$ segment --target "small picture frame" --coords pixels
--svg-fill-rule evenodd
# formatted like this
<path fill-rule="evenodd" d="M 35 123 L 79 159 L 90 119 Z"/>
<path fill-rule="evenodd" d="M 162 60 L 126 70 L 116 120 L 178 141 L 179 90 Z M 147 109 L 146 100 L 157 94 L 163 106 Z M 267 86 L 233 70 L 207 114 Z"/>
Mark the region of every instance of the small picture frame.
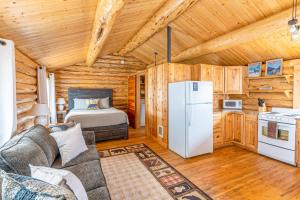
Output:
<path fill-rule="evenodd" d="M 266 69 L 265 76 L 278 76 L 282 75 L 282 69 L 283 59 L 276 59 L 272 60 L 266 61 Z"/>
<path fill-rule="evenodd" d="M 248 64 L 248 77 L 260 77 L 261 75 L 262 66 L 262 62 L 258 62 L 254 63 Z"/>

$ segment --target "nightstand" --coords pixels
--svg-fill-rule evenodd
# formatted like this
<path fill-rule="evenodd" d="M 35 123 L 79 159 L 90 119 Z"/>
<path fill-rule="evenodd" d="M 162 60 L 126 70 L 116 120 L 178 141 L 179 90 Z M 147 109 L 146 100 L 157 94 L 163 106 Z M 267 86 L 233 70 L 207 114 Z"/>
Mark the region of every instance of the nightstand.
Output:
<path fill-rule="evenodd" d="M 67 111 L 63 110 L 65 111 L 57 111 L 57 123 L 64 123 L 64 121 Z"/>

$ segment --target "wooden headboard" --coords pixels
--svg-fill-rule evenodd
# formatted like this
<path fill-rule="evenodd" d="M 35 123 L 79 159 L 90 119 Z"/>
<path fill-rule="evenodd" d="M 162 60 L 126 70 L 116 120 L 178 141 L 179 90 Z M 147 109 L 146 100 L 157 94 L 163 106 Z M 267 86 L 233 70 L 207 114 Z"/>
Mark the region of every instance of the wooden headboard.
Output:
<path fill-rule="evenodd" d="M 104 98 L 109 97 L 109 102 L 111 107 L 113 106 L 112 102 L 113 102 L 112 96 L 113 92 L 112 89 L 94 88 L 95 89 L 85 88 L 69 88 L 68 91 L 68 110 L 70 110 L 74 108 L 74 99 L 76 98 L 80 99 L 97 98 Z"/>

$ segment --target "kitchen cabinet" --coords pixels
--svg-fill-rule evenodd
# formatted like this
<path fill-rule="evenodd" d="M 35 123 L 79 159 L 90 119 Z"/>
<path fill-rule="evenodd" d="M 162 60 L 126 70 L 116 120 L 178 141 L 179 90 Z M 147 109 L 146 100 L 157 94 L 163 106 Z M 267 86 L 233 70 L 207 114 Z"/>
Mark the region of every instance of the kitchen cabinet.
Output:
<path fill-rule="evenodd" d="M 218 93 L 220 94 L 224 93 L 224 67 L 222 66 L 218 66 L 201 64 L 200 76 L 200 80 L 203 81 L 213 81 L 214 91 L 214 93 Z"/>
<path fill-rule="evenodd" d="M 234 135 L 233 141 L 242 145 L 243 145 L 245 144 L 245 140 L 244 127 L 245 118 L 243 113 L 234 113 L 234 123 L 233 121 L 234 130 L 233 137 Z"/>
<path fill-rule="evenodd" d="M 243 66 L 226 66 L 225 69 L 225 93 L 228 94 L 242 94 L 243 92 Z"/>
<path fill-rule="evenodd" d="M 213 140 L 214 148 L 217 148 L 223 145 L 223 121 L 222 112 L 214 112 L 213 125 Z"/>
<path fill-rule="evenodd" d="M 214 66 L 213 69 L 213 79 L 214 89 L 214 93 L 224 93 L 224 77 L 225 79 L 224 71 L 224 67 L 222 66 Z"/>
<path fill-rule="evenodd" d="M 225 120 L 224 124 L 225 128 L 224 133 L 224 143 L 227 144 L 232 142 L 234 137 L 234 131 L 235 129 L 234 124 L 234 120 L 235 114 L 233 113 L 227 113 L 223 114 L 225 115 Z"/>
<path fill-rule="evenodd" d="M 245 147 L 249 150 L 256 152 L 257 152 L 258 134 L 258 118 L 256 113 L 247 114 L 246 112 L 245 117 Z"/>
<path fill-rule="evenodd" d="M 201 64 L 200 80 L 203 81 L 213 81 L 213 65 L 211 65 Z"/>

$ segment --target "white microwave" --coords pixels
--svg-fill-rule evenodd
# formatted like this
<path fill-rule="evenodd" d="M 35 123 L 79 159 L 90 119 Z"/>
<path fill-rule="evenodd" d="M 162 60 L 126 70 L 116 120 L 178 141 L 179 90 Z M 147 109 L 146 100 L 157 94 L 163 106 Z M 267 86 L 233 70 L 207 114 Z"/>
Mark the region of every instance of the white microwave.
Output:
<path fill-rule="evenodd" d="M 236 109 L 241 110 L 242 108 L 242 100 L 223 100 L 223 109 Z"/>

